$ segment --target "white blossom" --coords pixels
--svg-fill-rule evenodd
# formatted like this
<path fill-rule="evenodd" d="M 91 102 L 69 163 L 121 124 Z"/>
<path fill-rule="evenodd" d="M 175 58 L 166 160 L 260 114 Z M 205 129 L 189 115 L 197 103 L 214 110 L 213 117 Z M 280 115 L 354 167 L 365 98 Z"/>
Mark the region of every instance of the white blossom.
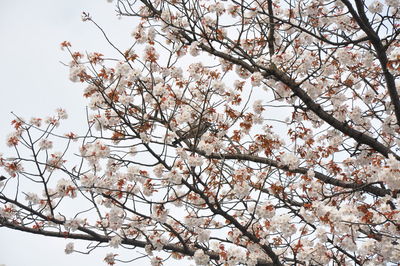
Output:
<path fill-rule="evenodd" d="M 60 119 L 67 119 L 68 117 L 68 115 L 65 109 L 61 108 L 57 108 L 59 109 L 56 109 L 57 114 Z"/>
<path fill-rule="evenodd" d="M 241 199 L 249 195 L 250 191 L 250 186 L 246 183 L 248 182 L 242 182 L 235 184 L 235 185 L 233 189 L 233 193 L 234 192 L 236 197 Z"/>
<path fill-rule="evenodd" d="M 83 78 L 86 73 L 85 70 L 85 66 L 84 66 L 80 64 L 72 64 L 70 67 L 70 80 L 73 82 L 78 82 Z"/>
<path fill-rule="evenodd" d="M 253 104 L 253 109 L 256 114 L 261 114 L 264 109 L 263 105 L 262 104 L 262 100 L 255 100 Z"/>
<path fill-rule="evenodd" d="M 74 243 L 71 242 L 67 244 L 64 251 L 65 251 L 66 254 L 70 254 L 74 252 Z"/>
<path fill-rule="evenodd" d="M 115 258 L 116 254 L 110 253 L 108 253 L 104 259 L 105 262 L 110 265 L 114 265 L 115 263 Z"/>
<path fill-rule="evenodd" d="M 77 228 L 83 225 L 85 221 L 81 219 L 77 218 L 70 220 L 66 220 L 64 224 L 64 226 L 67 231 L 72 230 L 70 231 L 75 231 L 79 229 Z"/>
<path fill-rule="evenodd" d="M 256 72 L 252 74 L 251 77 L 250 76 L 252 86 L 256 87 L 261 85 L 261 82 L 264 78 L 262 74 L 263 73 L 257 72 Z"/>
<path fill-rule="evenodd" d="M 199 42 L 195 41 L 193 42 L 192 42 L 189 49 L 190 55 L 194 56 L 198 56 L 200 54 L 201 50 L 199 47 Z"/>
<path fill-rule="evenodd" d="M 374 0 L 376 1 L 374 1 L 368 6 L 368 10 L 373 13 L 378 13 L 382 12 L 383 8 L 383 4 L 381 2 Z"/>
<path fill-rule="evenodd" d="M 209 241 L 211 232 L 210 230 L 198 229 L 197 231 L 198 237 L 197 235 L 197 240 L 202 243 L 205 243 Z"/>
<path fill-rule="evenodd" d="M 299 159 L 292 153 L 286 153 L 281 156 L 281 163 L 286 166 L 291 170 L 296 169 L 298 167 L 299 163 Z"/>
<path fill-rule="evenodd" d="M 116 236 L 111 237 L 109 242 L 109 246 L 114 248 L 118 248 L 121 243 L 122 243 L 122 238 L 118 235 L 114 235 Z"/>
<path fill-rule="evenodd" d="M 39 143 L 39 147 L 44 150 L 51 149 L 53 146 L 53 142 L 47 139 L 42 139 Z"/>
<path fill-rule="evenodd" d="M 208 265 L 209 260 L 209 256 L 205 254 L 203 250 L 201 249 L 197 249 L 194 254 L 194 258 L 196 265 L 200 265 L 198 266 L 204 265 Z"/>

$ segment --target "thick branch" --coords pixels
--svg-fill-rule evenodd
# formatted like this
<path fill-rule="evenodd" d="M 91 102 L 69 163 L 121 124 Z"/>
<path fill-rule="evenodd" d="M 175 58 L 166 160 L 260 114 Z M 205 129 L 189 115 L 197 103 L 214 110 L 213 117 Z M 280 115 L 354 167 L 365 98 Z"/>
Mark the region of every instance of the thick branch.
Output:
<path fill-rule="evenodd" d="M 98 234 L 89 229 L 80 226 L 78 229 L 79 230 L 87 234 L 83 234 L 71 233 L 63 231 L 52 231 L 32 228 L 17 224 L 9 221 L 5 218 L 0 216 L 0 227 L 3 226 L 11 229 L 39 235 L 62 238 L 77 239 L 82 240 L 93 241 L 103 243 L 107 243 L 110 241 L 111 237 Z M 170 252 L 176 252 L 188 256 L 193 256 L 196 250 L 197 249 L 185 247 L 179 245 L 173 244 L 167 244 L 163 246 L 163 250 Z M 12 200 L 0 195 L 0 198 L 9 202 L 28 211 L 34 215 L 36 215 L 46 220 L 48 220 L 58 224 L 64 223 L 56 219 L 47 217 L 41 213 L 38 212 L 24 205 L 19 202 Z M 135 240 L 137 239 L 132 239 L 124 238 L 121 243 L 124 244 L 136 247 L 145 248 L 145 246 L 151 244 L 150 242 Z M 219 255 L 215 252 L 205 250 L 205 253 L 213 260 L 219 260 Z M 272 266 L 275 265 L 264 260 L 259 260 L 257 264 L 259 266 Z"/>
<path fill-rule="evenodd" d="M 58 231 L 39 230 L 19 225 L 9 222 L 5 219 L 0 217 L 0 224 L 10 229 L 16 230 L 29 233 L 46 236 L 61 238 L 65 238 L 81 240 L 93 241 L 103 243 L 107 243 L 110 241 L 110 237 L 102 236 L 94 237 L 90 235 L 82 234 L 69 233 Z M 186 249 L 177 245 L 169 244 L 163 245 L 163 250 L 171 252 L 176 252 L 185 255 L 189 256 L 193 256 L 196 250 L 194 249 Z M 151 244 L 146 242 L 133 239 L 128 239 L 124 238 L 121 243 L 123 244 L 141 248 L 145 248 L 146 245 Z M 212 260 L 219 260 L 219 256 L 216 252 L 204 251 Z M 257 264 L 259 266 L 272 266 L 275 264 L 267 262 L 264 260 L 259 260 Z"/>
<path fill-rule="evenodd" d="M 285 165 L 283 165 L 276 161 L 266 158 L 251 155 L 243 154 L 218 154 L 214 153 L 210 155 L 206 155 L 202 150 L 196 150 L 196 152 L 208 158 L 214 159 L 235 160 L 239 160 L 255 162 L 264 164 L 269 165 L 278 169 L 294 173 L 307 174 L 308 168 L 303 167 L 299 167 L 294 169 L 290 169 Z M 355 190 L 360 190 L 371 193 L 376 196 L 382 197 L 390 194 L 391 191 L 388 189 L 379 188 L 365 183 L 360 184 L 352 182 L 347 182 L 336 179 L 323 174 L 319 172 L 315 171 L 315 177 L 325 183 L 344 188 L 347 188 Z"/>
<path fill-rule="evenodd" d="M 272 265 L 277 266 L 282 265 L 279 258 L 269 245 L 265 244 L 261 245 L 258 237 L 251 233 L 241 224 L 232 216 L 226 212 L 222 210 L 219 204 L 212 204 L 207 196 L 200 190 L 195 187 L 185 180 L 182 180 L 183 184 L 185 184 L 188 188 L 196 193 L 201 196 L 201 197 L 206 203 L 209 209 L 215 214 L 221 215 L 223 217 L 236 227 L 243 235 L 247 237 L 253 242 L 259 244 L 262 248 L 273 261 Z"/>
<path fill-rule="evenodd" d="M 326 112 L 320 105 L 313 101 L 311 97 L 302 89 L 300 87 L 297 83 L 287 76 L 287 74 L 273 66 L 273 70 L 274 76 L 278 78 L 282 82 L 290 88 L 296 96 L 300 98 L 306 105 L 312 111 L 320 118 L 327 123 L 344 134 L 351 137 L 359 143 L 368 145 L 369 146 L 386 157 L 390 154 L 393 154 L 400 161 L 400 156 L 395 154 L 387 147 L 375 139 L 350 127 L 346 122 L 342 122 L 338 120 L 331 115 Z"/>
<path fill-rule="evenodd" d="M 375 50 L 377 59 L 379 60 L 383 73 L 386 82 L 386 86 L 393 105 L 398 125 L 400 126 L 400 100 L 398 92 L 396 88 L 394 76 L 390 72 L 387 66 L 388 64 L 388 59 L 386 53 L 386 49 L 382 43 L 380 38 L 377 32 L 375 32 L 370 23 L 364 9 L 365 2 L 360 0 L 355 1 L 358 14 L 351 4 L 348 0 L 341 0 L 346 6 L 353 17 L 360 27 L 366 34 L 371 42 Z"/>
<path fill-rule="evenodd" d="M 387 147 L 375 139 L 363 133 L 352 128 L 344 122 L 338 120 L 328 113 L 318 104 L 293 80 L 284 72 L 276 68 L 276 66 L 272 64 L 271 68 L 264 68 L 257 66 L 252 66 L 244 61 L 222 52 L 216 50 L 201 43 L 200 47 L 207 52 L 235 64 L 239 65 L 253 73 L 259 68 L 263 68 L 265 77 L 271 76 L 287 85 L 293 92 L 293 93 L 303 101 L 309 109 L 313 111 L 317 116 L 330 125 L 344 134 L 351 137 L 359 143 L 368 145 L 369 146 L 386 157 L 391 153 L 400 161 L 400 157 L 394 153 Z M 181 32 L 184 38 L 191 42 L 193 41 L 185 32 Z"/>

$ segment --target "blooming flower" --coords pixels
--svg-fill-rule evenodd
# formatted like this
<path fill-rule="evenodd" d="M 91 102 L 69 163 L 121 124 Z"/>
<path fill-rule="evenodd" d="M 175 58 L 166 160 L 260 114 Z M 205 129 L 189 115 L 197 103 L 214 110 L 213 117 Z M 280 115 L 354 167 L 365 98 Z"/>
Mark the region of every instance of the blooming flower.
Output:
<path fill-rule="evenodd" d="M 109 242 L 109 246 L 114 248 L 118 248 L 119 246 L 122 242 L 122 238 L 120 236 L 116 235 L 112 237 L 111 238 Z"/>
<path fill-rule="evenodd" d="M 27 192 L 29 193 L 26 193 L 25 200 L 26 200 L 31 204 L 38 204 L 40 200 L 37 194 L 31 192 Z"/>
<path fill-rule="evenodd" d="M 177 171 L 177 168 L 176 170 L 175 168 L 171 170 L 166 176 L 167 180 L 174 184 L 181 184 L 183 176 Z"/>
<path fill-rule="evenodd" d="M 65 162 L 66 161 L 62 159 L 63 154 L 60 152 L 57 152 L 50 154 L 50 157 L 47 162 L 48 166 L 52 169 L 54 169 L 61 168 L 62 166 Z"/>
<path fill-rule="evenodd" d="M 199 229 L 198 231 L 197 229 L 197 235 L 198 233 L 197 240 L 198 241 L 202 243 L 205 243 L 209 241 L 211 232 L 210 230 Z"/>
<path fill-rule="evenodd" d="M 83 77 L 86 73 L 85 70 L 85 66 L 78 64 L 72 64 L 70 67 L 70 77 L 69 77 L 72 82 L 76 82 L 83 81 Z"/>
<path fill-rule="evenodd" d="M 41 125 L 41 123 L 42 119 L 40 118 L 31 118 L 30 123 L 35 126 L 38 127 L 42 126 Z"/>
<path fill-rule="evenodd" d="M 265 110 L 262 104 L 262 100 L 255 100 L 253 104 L 253 109 L 256 114 L 261 114 L 263 110 Z"/>
<path fill-rule="evenodd" d="M 162 260 L 163 262 L 162 258 L 161 258 L 157 256 L 156 257 L 152 257 L 150 262 L 151 264 L 151 266 L 161 266 L 163 265 Z"/>
<path fill-rule="evenodd" d="M 187 161 L 189 165 L 194 167 L 201 166 L 203 163 L 203 158 L 199 156 L 189 156 Z"/>
<path fill-rule="evenodd" d="M 72 230 L 70 231 L 75 231 L 79 228 L 78 227 L 84 224 L 84 220 L 76 218 L 75 219 L 69 220 L 67 220 L 64 224 L 64 226 L 67 231 Z"/>
<path fill-rule="evenodd" d="M 93 143 L 89 143 L 81 147 L 81 155 L 87 159 L 90 162 L 94 164 L 101 158 L 106 158 L 109 154 L 110 150 L 108 146 L 104 144 L 99 140 L 97 140 L 97 141 Z"/>
<path fill-rule="evenodd" d="M 241 198 L 243 198 L 249 195 L 250 191 L 250 186 L 247 184 L 248 183 L 243 181 L 243 182 L 238 183 L 234 185 L 233 192 L 234 192 L 236 197 Z"/>
<path fill-rule="evenodd" d="M 248 70 L 243 67 L 239 65 L 236 65 L 235 70 L 238 75 L 243 79 L 248 79 L 251 74 Z"/>
<path fill-rule="evenodd" d="M 373 13 L 378 13 L 382 12 L 383 8 L 383 4 L 378 1 L 374 1 L 368 6 L 368 10 Z"/>
<path fill-rule="evenodd" d="M 201 49 L 199 49 L 199 43 L 196 41 L 195 41 L 191 43 L 189 50 L 190 55 L 194 56 L 198 56 L 200 53 Z"/>
<path fill-rule="evenodd" d="M 201 249 L 197 249 L 194 254 L 194 258 L 196 265 L 208 265 L 209 260 L 209 256 L 205 254 L 203 250 Z"/>
<path fill-rule="evenodd" d="M 281 160 L 282 164 L 287 166 L 288 167 L 292 170 L 298 167 L 299 161 L 297 157 L 292 153 L 286 153 L 281 156 Z"/>
<path fill-rule="evenodd" d="M 53 145 L 52 141 L 46 139 L 42 139 L 39 143 L 39 147 L 44 150 L 50 149 L 54 146 Z"/>
<path fill-rule="evenodd" d="M 123 211 L 119 208 L 115 206 L 113 206 L 110 211 L 108 216 L 109 226 L 112 230 L 119 230 L 122 225 L 124 217 Z"/>
<path fill-rule="evenodd" d="M 74 250 L 74 243 L 71 242 L 67 244 L 64 251 L 65 251 L 66 254 L 71 254 Z"/>
<path fill-rule="evenodd" d="M 7 146 L 12 147 L 18 145 L 19 140 L 21 136 L 20 135 L 18 132 L 14 132 L 10 134 L 7 137 Z"/>
<path fill-rule="evenodd" d="M 61 108 L 57 108 L 56 111 L 59 118 L 60 119 L 67 119 L 68 117 L 68 115 L 65 109 Z"/>
<path fill-rule="evenodd" d="M 262 73 L 258 72 L 256 72 L 252 74 L 251 77 L 250 76 L 252 86 L 256 87 L 261 85 L 261 81 L 262 81 L 264 77 L 263 77 Z"/>
<path fill-rule="evenodd" d="M 115 256 L 118 256 L 116 255 L 118 254 L 108 253 L 106 257 L 105 256 L 104 261 L 109 265 L 114 265 L 115 263 Z"/>
<path fill-rule="evenodd" d="M 149 46 L 146 46 L 144 55 L 143 59 L 146 61 L 155 62 L 159 59 L 159 55 L 158 53 L 153 46 L 147 45 Z"/>
<path fill-rule="evenodd" d="M 72 198 L 76 197 L 76 188 L 72 181 L 65 179 L 60 179 L 57 184 L 56 190 L 58 194 L 59 197 L 68 196 L 69 196 Z"/>
<path fill-rule="evenodd" d="M 385 0 L 386 4 L 389 6 L 391 6 L 395 8 L 400 8 L 400 1 L 396 0 Z"/>

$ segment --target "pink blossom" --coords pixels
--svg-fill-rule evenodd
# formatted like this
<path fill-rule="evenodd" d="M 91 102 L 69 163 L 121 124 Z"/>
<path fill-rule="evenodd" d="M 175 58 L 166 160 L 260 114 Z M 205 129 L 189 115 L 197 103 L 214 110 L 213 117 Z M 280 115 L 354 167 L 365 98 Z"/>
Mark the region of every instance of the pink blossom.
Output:
<path fill-rule="evenodd" d="M 194 258 L 196 265 L 208 265 L 209 260 L 209 256 L 205 254 L 203 250 L 201 249 L 197 249 L 194 254 Z"/>
<path fill-rule="evenodd" d="M 65 251 L 66 254 L 70 254 L 74 252 L 74 243 L 71 242 L 67 244 L 64 251 Z"/>
<path fill-rule="evenodd" d="M 52 141 L 46 139 L 42 139 L 39 144 L 39 147 L 44 150 L 50 149 L 54 146 L 53 145 Z"/>
<path fill-rule="evenodd" d="M 105 256 L 104 261 L 109 265 L 114 265 L 115 263 L 115 258 L 117 255 L 118 254 L 108 253 L 106 257 Z"/>

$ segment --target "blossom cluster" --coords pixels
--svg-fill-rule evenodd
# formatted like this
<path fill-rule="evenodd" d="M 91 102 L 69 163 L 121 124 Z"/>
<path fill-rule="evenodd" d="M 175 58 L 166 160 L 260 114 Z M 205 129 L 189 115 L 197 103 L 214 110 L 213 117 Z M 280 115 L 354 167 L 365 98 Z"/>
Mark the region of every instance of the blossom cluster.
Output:
<path fill-rule="evenodd" d="M 400 90 L 400 43 L 398 39 L 399 3 L 393 0 L 371 1 L 356 9 L 347 1 L 294 1 L 289 5 L 279 1 L 164 1 L 156 0 L 130 6 L 129 1 L 118 1 L 120 15 L 140 17 L 131 34 L 133 46 L 119 53 L 122 58 L 111 60 L 99 52 L 73 53 L 71 43 L 65 42 L 60 46 L 71 54 L 70 81 L 84 83 L 83 93 L 91 110 L 87 134 L 79 138 L 73 133 L 58 135 L 53 132 L 67 115 L 64 109 L 58 109 L 56 115 L 46 119 L 32 118 L 29 123 L 17 118 L 13 123 L 15 130 L 7 139 L 8 146 L 17 150 L 17 157 L 7 159 L 0 155 L 0 165 L 11 177 L 5 184 L 21 181 L 40 185 L 37 191 L 25 192 L 21 205 L 12 204 L 17 197 L 6 197 L 1 193 L 0 218 L 11 224 L 30 226 L 25 217 L 33 217 L 34 228 L 77 238 L 82 237 L 115 248 L 142 247 L 153 265 L 162 265 L 165 259 L 191 259 L 196 265 L 223 264 L 227 265 L 288 264 L 333 264 L 383 265 L 400 262 L 397 244 L 399 240 L 400 201 L 397 195 L 400 184 L 400 104 L 398 97 Z M 66 154 L 72 140 L 79 140 L 78 162 L 71 163 Z M 60 209 L 71 200 L 85 202 L 76 206 L 76 216 L 65 215 Z M 68 142 L 65 152 L 54 151 L 56 135 Z M 103 260 L 110 265 L 116 264 L 118 254 L 108 253 Z M 72 242 L 64 248 L 67 254 L 77 251 Z M 31 130 L 39 129 L 38 139 L 30 140 Z M 20 152 L 24 147 L 31 150 L 28 156 Z M 94 21 L 85 13 L 85 22 Z M 33 164 L 37 172 L 29 172 Z"/>

